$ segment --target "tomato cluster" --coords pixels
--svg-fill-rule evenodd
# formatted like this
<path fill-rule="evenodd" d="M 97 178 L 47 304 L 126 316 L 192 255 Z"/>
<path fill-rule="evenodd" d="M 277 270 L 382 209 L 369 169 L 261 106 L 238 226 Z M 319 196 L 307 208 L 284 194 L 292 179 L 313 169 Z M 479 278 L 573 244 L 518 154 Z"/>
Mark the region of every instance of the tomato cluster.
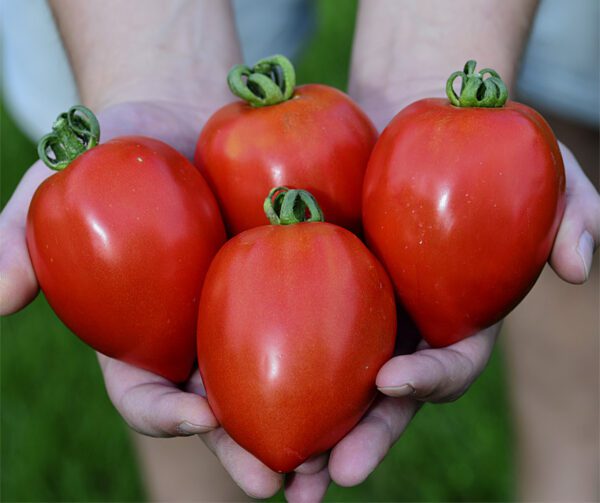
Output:
<path fill-rule="evenodd" d="M 195 154 L 195 166 L 166 144 L 146 137 L 121 137 L 99 145 L 99 126 L 91 111 L 79 106 L 60 116 L 39 147 L 40 158 L 59 172 L 40 185 L 28 210 L 27 243 L 38 281 L 54 311 L 73 332 L 98 351 L 149 370 L 178 383 L 188 379 L 196 358 L 213 412 L 232 438 L 276 471 L 290 471 L 311 456 L 331 448 L 359 421 L 376 396 L 375 380 L 378 370 L 392 355 L 397 334 L 396 301 L 409 313 L 423 338 L 432 346 L 448 346 L 502 319 L 529 291 L 548 257 L 564 207 L 565 172 L 555 138 L 543 118 L 527 106 L 507 101 L 506 88 L 494 70 L 476 71 L 472 61 L 447 81 L 448 100 L 423 99 L 400 111 L 377 140 L 375 127 L 347 95 L 323 85 L 295 86 L 294 68 L 284 57 L 274 55 L 249 68 L 240 64 L 229 73 L 228 86 L 241 99 L 217 111 L 202 129 Z M 460 95 L 452 87 L 457 77 L 462 79 Z"/>

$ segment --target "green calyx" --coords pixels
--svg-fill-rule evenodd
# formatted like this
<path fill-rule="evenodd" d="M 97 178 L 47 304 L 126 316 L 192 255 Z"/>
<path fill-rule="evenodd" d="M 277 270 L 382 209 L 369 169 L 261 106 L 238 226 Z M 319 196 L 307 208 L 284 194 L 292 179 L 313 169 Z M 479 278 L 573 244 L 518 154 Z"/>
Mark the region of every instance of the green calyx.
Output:
<path fill-rule="evenodd" d="M 324 216 L 322 211 L 313 195 L 309 192 L 304 190 L 290 189 L 286 187 L 275 187 L 269 193 L 264 203 L 264 211 L 271 224 L 276 225 L 289 225 L 304 222 L 324 222 Z"/>
<path fill-rule="evenodd" d="M 475 72 L 476 61 L 470 59 L 465 65 L 464 70 L 455 72 L 450 75 L 446 85 L 446 93 L 450 101 L 454 106 L 461 107 L 476 107 L 495 108 L 502 107 L 508 99 L 508 91 L 506 86 L 496 71 L 488 68 Z M 461 76 L 461 86 L 460 93 L 458 96 L 453 87 L 454 81 Z M 485 78 L 486 74 L 490 77 Z"/>
<path fill-rule="evenodd" d="M 98 144 L 100 135 L 100 127 L 95 115 L 87 108 L 81 105 L 77 105 L 72 107 L 66 112 L 59 115 L 52 127 L 52 132 L 42 137 L 38 144 L 38 156 L 49 168 L 59 171 L 64 169 L 77 157 Z"/>
<path fill-rule="evenodd" d="M 230 71 L 227 78 L 228 85 L 233 94 L 244 100 L 254 107 L 260 107 L 278 104 L 289 99 L 293 96 L 296 81 L 294 68 L 292 64 L 285 56 L 275 55 L 260 60 L 251 68 L 245 65 L 236 65 Z"/>

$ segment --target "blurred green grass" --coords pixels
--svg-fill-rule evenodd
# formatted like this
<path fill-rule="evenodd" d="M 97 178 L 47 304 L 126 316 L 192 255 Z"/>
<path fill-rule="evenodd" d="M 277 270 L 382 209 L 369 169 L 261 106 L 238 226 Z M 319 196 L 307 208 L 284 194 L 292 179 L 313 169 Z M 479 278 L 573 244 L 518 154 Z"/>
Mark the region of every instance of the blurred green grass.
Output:
<path fill-rule="evenodd" d="M 1 443 L 0 501 L 142 501 L 144 494 L 132 445 L 125 426 L 107 398 L 94 354 L 59 322 L 42 296 L 21 312 L 2 319 L 0 343 Z M 360 486 L 351 489 L 332 486 L 327 494 L 326 501 L 508 501 L 514 499 L 514 475 L 512 465 L 512 439 L 501 355 L 496 351 L 486 371 L 465 397 L 452 404 L 425 406 L 380 467 Z M 345 89 L 356 5 L 355 1 L 323 0 L 318 3 L 318 30 L 297 67 L 300 82 L 321 82 Z M 22 174 L 35 158 L 35 146 L 21 134 L 3 107 L 1 113 L 0 133 L 1 201 L 4 206 Z M 280 494 L 272 500 L 282 500 Z"/>

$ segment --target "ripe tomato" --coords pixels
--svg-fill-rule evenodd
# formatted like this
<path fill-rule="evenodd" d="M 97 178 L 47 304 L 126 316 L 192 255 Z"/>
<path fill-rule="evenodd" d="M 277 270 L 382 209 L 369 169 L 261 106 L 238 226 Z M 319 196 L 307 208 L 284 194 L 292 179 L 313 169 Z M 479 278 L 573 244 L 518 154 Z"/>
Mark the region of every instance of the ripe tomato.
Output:
<path fill-rule="evenodd" d="M 358 422 L 376 395 L 375 380 L 378 370 L 392 356 L 396 326 L 396 316 L 393 289 L 384 269 L 356 236 L 341 227 L 319 221 L 294 223 L 304 216 L 304 208 L 296 206 L 295 217 L 286 220 L 283 215 L 294 213 L 294 204 L 287 206 L 284 198 L 281 221 L 293 224 L 263 226 L 243 232 L 226 243 L 216 256 L 207 274 L 200 302 L 198 325 L 198 362 L 210 406 L 221 424 L 233 439 L 272 469 L 281 472 L 291 471 L 309 457 L 332 447 Z M 299 192 L 306 198 L 304 191 L 290 191 L 283 197 Z"/>
<path fill-rule="evenodd" d="M 121 137 L 95 147 L 80 155 L 63 170 L 53 175 L 40 185 L 32 200 L 27 221 L 27 244 L 38 281 L 50 304 L 62 321 L 85 342 L 100 352 L 154 372 L 176 382 L 184 381 L 190 374 L 195 355 L 195 325 L 201 285 L 210 261 L 226 237 L 216 202 L 207 185 L 193 165 L 171 147 L 159 141 L 143 137 Z M 44 158 L 48 141 L 58 157 L 65 149 L 55 142 L 70 135 L 66 142 L 72 149 L 83 148 L 72 135 L 96 120 L 87 109 L 76 107 L 60 117 L 54 127 L 60 131 L 40 146 Z"/>
<path fill-rule="evenodd" d="M 219 202 L 227 228 L 231 234 L 265 224 L 261 207 L 264 196 L 272 187 L 280 185 L 303 188 L 312 192 L 321 204 L 328 221 L 356 232 L 361 229 L 361 205 L 362 183 L 369 156 L 378 134 L 370 120 L 346 94 L 325 85 L 305 85 L 294 89 L 295 76 L 291 63 L 281 56 L 274 56 L 260 62 L 251 70 L 246 67 L 234 67 L 228 80 L 232 91 L 250 102 L 238 101 L 227 105 L 216 112 L 205 125 L 199 137 L 195 155 L 195 163 L 209 183 Z M 279 88 L 266 74 L 281 83 Z M 246 84 L 242 80 L 242 74 L 248 76 Z"/>
<path fill-rule="evenodd" d="M 373 152 L 366 174 L 363 204 L 365 235 L 371 247 L 386 266 L 400 298 L 428 343 L 434 346 L 445 346 L 464 338 L 500 320 L 517 305 L 533 285 L 548 258 L 564 207 L 565 175 L 560 151 L 550 128 L 539 114 L 522 104 L 510 102 L 503 106 L 492 98 L 507 94 L 495 71 L 487 81 L 474 72 L 474 62 L 468 62 L 463 75 L 463 93 L 459 102 L 452 88 L 452 76 L 448 83 L 450 95 L 459 107 L 441 99 L 425 99 L 408 106 L 395 117 L 382 134 Z M 483 95 L 495 108 L 484 108 L 478 99 Z M 468 100 L 480 106 L 464 106 Z"/>

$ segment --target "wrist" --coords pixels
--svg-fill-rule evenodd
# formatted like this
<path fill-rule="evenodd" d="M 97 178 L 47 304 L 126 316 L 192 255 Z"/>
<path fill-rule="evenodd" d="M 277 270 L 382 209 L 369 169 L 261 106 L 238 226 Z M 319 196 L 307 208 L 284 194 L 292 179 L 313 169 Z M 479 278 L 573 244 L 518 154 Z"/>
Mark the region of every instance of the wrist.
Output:
<path fill-rule="evenodd" d="M 229 68 L 241 59 L 232 13 L 229 2 L 216 2 L 209 0 L 130 0 L 126 2 L 76 2 L 72 0 L 51 0 L 51 6 L 66 49 L 83 103 L 98 112 L 120 103 L 135 102 L 166 102 L 184 104 L 191 107 L 215 109 L 231 99 L 227 91 L 226 78 Z M 123 24 L 124 18 L 132 22 Z"/>
<path fill-rule="evenodd" d="M 375 86 L 368 80 L 368 76 L 362 79 L 360 75 L 351 77 L 349 88 L 349 94 L 361 107 L 374 122 L 380 132 L 397 113 L 410 104 L 424 98 L 446 97 L 445 90 L 445 84 L 448 76 L 431 76 L 420 78 L 410 78 L 394 81 L 388 81 L 384 84 Z"/>
<path fill-rule="evenodd" d="M 135 101 L 115 103 L 104 108 L 98 115 L 101 132 L 101 143 L 120 136 L 148 136 L 162 141 L 170 145 L 180 152 L 189 159 L 192 159 L 198 135 L 203 124 L 211 113 L 200 107 L 192 107 L 175 102 L 154 100 L 156 101 Z"/>
<path fill-rule="evenodd" d="M 89 82 L 79 82 L 80 94 L 84 104 L 94 110 L 99 112 L 118 104 L 136 102 L 151 102 L 174 103 L 187 106 L 199 111 L 212 112 L 233 99 L 227 87 L 226 78 L 229 67 L 224 67 L 209 73 L 209 77 L 200 77 L 201 71 L 195 71 L 187 65 L 180 66 L 174 61 L 158 65 L 153 65 L 151 71 L 133 68 L 116 75 L 108 75 L 103 79 L 95 78 Z"/>
<path fill-rule="evenodd" d="M 395 80 L 388 75 L 383 84 L 374 85 L 371 76 L 359 73 L 351 76 L 349 87 L 349 93 L 353 98 L 371 118 L 377 127 L 381 131 L 398 112 L 415 101 L 426 98 L 442 98 L 447 99 L 446 86 L 450 73 L 433 75 L 402 78 Z M 510 86 L 514 80 L 514 69 L 508 68 L 501 73 L 502 79 Z M 455 83 L 455 88 L 458 89 L 458 83 Z"/>
<path fill-rule="evenodd" d="M 85 105 L 98 112 L 122 103 L 143 102 L 154 102 L 175 103 L 197 109 L 212 112 L 233 99 L 227 89 L 226 78 L 228 68 L 222 68 L 221 71 L 211 72 L 209 78 L 198 77 L 198 73 L 187 67 L 180 67 L 174 62 L 166 62 L 161 65 L 153 65 L 151 72 L 140 69 L 133 69 L 114 75 L 107 75 L 103 78 L 90 79 L 90 82 L 78 81 L 82 101 Z"/>

